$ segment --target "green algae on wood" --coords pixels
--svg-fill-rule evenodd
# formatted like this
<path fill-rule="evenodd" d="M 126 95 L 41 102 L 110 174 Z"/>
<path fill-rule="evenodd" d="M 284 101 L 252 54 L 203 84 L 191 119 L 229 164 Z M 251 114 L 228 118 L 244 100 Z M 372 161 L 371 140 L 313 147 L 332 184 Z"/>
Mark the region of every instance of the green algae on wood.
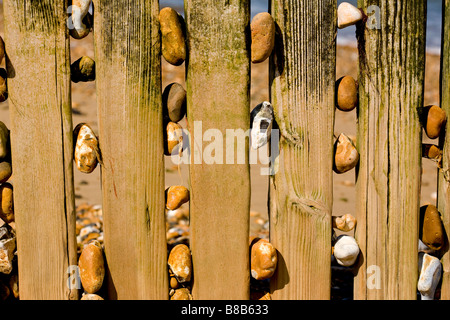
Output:
<path fill-rule="evenodd" d="M 101 169 L 104 224 L 105 257 L 107 266 L 105 282 L 109 299 L 142 299 L 159 300 L 168 298 L 167 256 L 164 211 L 164 158 L 163 117 L 161 91 L 161 69 L 160 34 L 158 17 L 159 11 L 159 4 L 157 0 L 94 0 L 95 12 L 94 26 L 95 64 L 99 126 L 98 134 L 103 161 Z"/>
<path fill-rule="evenodd" d="M 196 121 L 202 121 L 202 132 L 196 132 L 200 137 L 190 137 L 191 150 L 197 147 L 194 140 L 200 138 L 207 129 L 216 129 L 224 136 L 227 128 L 248 130 L 250 122 L 249 102 L 250 94 L 250 36 L 249 32 L 250 14 L 250 2 L 246 0 L 233 0 L 224 2 L 213 0 L 185 0 L 185 9 L 188 57 L 186 86 L 187 96 L 187 117 L 191 131 Z M 191 245 L 194 275 L 192 294 L 195 299 L 249 299 L 249 252 L 248 247 L 250 196 L 250 173 L 248 159 L 248 140 L 245 144 L 245 163 L 237 165 L 235 154 L 234 164 L 199 164 L 194 162 L 194 151 L 191 155 L 190 176 L 190 203 Z M 234 275 L 231 277 L 223 277 L 224 274 Z"/>
<path fill-rule="evenodd" d="M 280 142 L 279 169 L 270 179 L 270 241 L 278 251 L 278 266 L 272 279 L 270 289 L 273 299 L 317 299 L 326 300 L 330 298 L 331 274 L 331 214 L 333 198 L 333 134 L 335 109 L 336 17 L 337 2 L 333 0 L 307 1 L 287 1 L 271 0 L 272 16 L 278 28 L 275 41 L 275 48 L 270 61 L 270 92 L 276 121 L 280 129 Z"/>
<path fill-rule="evenodd" d="M 363 23 L 357 24 L 357 33 L 359 56 L 359 102 L 357 124 L 357 146 L 360 156 L 356 179 L 356 217 L 358 221 L 355 236 L 361 250 L 357 274 L 354 281 L 354 299 L 359 300 L 403 300 L 416 299 L 418 272 L 417 262 L 418 252 L 418 225 L 421 176 L 422 142 L 422 129 L 418 111 L 423 105 L 425 50 L 426 2 L 419 0 L 408 1 L 386 0 L 358 0 L 358 6 L 366 12 L 372 4 L 381 9 L 378 16 L 380 29 L 370 28 Z"/>

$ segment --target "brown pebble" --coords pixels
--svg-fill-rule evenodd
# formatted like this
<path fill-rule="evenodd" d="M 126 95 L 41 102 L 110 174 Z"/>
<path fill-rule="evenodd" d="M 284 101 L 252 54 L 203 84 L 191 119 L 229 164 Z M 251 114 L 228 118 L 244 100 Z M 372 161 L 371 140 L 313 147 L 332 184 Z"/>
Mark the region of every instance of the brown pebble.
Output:
<path fill-rule="evenodd" d="M 169 210 L 175 210 L 179 208 L 185 203 L 189 201 L 189 191 L 186 187 L 182 186 L 170 186 L 166 191 L 166 208 Z"/>
<path fill-rule="evenodd" d="M 179 288 L 181 289 L 176 289 L 172 296 L 170 300 L 193 300 L 192 296 L 187 288 Z"/>
<path fill-rule="evenodd" d="M 105 268 L 104 264 L 103 251 L 100 244 L 94 241 L 86 245 L 81 254 L 78 263 L 81 282 L 84 289 L 87 293 L 96 293 L 102 286 L 105 274 Z"/>
<path fill-rule="evenodd" d="M 102 297 L 96 294 L 92 294 L 88 293 L 89 294 L 84 294 L 81 299 L 82 300 L 105 300 Z"/>
<path fill-rule="evenodd" d="M 162 96 L 163 108 L 166 117 L 170 118 L 170 121 L 176 123 L 183 119 L 186 113 L 186 92 L 182 85 L 178 83 L 170 83 L 165 89 Z"/>
<path fill-rule="evenodd" d="M 353 142 L 349 137 L 344 134 L 340 134 L 335 144 L 335 153 L 333 169 L 338 174 L 344 173 L 354 168 L 359 160 L 359 154 Z"/>
<path fill-rule="evenodd" d="M 165 147 L 165 155 L 176 155 L 180 153 L 182 148 L 183 142 L 182 129 L 183 129 L 179 124 L 172 122 L 167 123 L 165 139 L 166 140 Z"/>
<path fill-rule="evenodd" d="M 168 264 L 174 275 L 177 278 L 178 282 L 183 283 L 191 281 L 192 270 L 192 266 L 191 253 L 189 247 L 183 244 L 179 244 L 174 247 L 170 252 L 168 260 Z"/>
<path fill-rule="evenodd" d="M 336 83 L 336 93 L 337 97 L 336 101 L 336 105 L 339 110 L 346 112 L 352 111 L 358 104 L 358 99 L 357 84 L 353 77 L 349 76 L 344 76 L 339 79 Z"/>
<path fill-rule="evenodd" d="M 13 186 L 9 183 L 3 183 L 0 187 L 1 206 L 0 207 L 0 218 L 7 223 L 10 223 L 14 221 L 13 200 Z"/>
<path fill-rule="evenodd" d="M 73 137 L 75 142 L 74 151 L 74 159 L 76 166 L 80 172 L 87 173 L 91 173 L 96 168 L 98 163 L 101 162 L 101 158 L 98 139 L 92 129 L 85 123 L 81 123 L 76 126 L 74 130 Z"/>
<path fill-rule="evenodd" d="M 258 280 L 262 280 L 270 278 L 274 273 L 276 269 L 277 265 L 277 252 L 273 245 L 265 239 L 255 238 L 252 242 L 250 246 L 251 268 L 251 275 L 254 279 Z"/>
<path fill-rule="evenodd" d="M 186 57 L 186 49 L 184 31 L 184 20 L 175 10 L 169 7 L 161 9 L 159 16 L 161 35 L 161 48 L 162 54 L 166 61 L 173 65 L 177 66 L 182 64 Z"/>
<path fill-rule="evenodd" d="M 273 19 L 271 15 L 267 12 L 263 12 L 258 14 L 252 19 L 251 26 L 251 36 L 252 40 L 251 45 L 251 59 L 253 63 L 259 63 L 265 61 L 269 57 L 273 50 L 275 41 L 275 24 Z"/>
<path fill-rule="evenodd" d="M 444 238 L 445 232 L 441 218 L 438 209 L 433 205 L 427 205 L 420 208 L 419 237 L 422 242 L 430 248 L 434 250 L 439 250 L 443 246 L 444 242 Z"/>
<path fill-rule="evenodd" d="M 89 57 L 85 56 L 83 56 L 74 62 L 71 66 L 71 78 L 72 82 L 76 83 L 81 82 L 87 82 L 94 81 L 95 79 L 95 61 Z"/>
<path fill-rule="evenodd" d="M 179 284 L 176 278 L 176 276 L 175 278 L 174 276 L 170 278 L 170 287 L 174 289 L 177 289 L 179 286 Z"/>
<path fill-rule="evenodd" d="M 424 124 L 424 128 L 427 135 L 430 139 L 435 139 L 439 137 L 442 128 L 446 122 L 447 118 L 445 111 L 438 106 L 432 105 L 433 106 L 428 106 L 424 108 L 424 112 L 423 116 L 425 119 Z"/>

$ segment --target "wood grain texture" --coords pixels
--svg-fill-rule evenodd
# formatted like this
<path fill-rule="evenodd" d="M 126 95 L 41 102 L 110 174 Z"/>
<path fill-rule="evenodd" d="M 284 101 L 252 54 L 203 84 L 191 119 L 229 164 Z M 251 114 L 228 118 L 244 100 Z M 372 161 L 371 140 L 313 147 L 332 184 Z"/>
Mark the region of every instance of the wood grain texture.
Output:
<path fill-rule="evenodd" d="M 250 123 L 249 95 L 250 57 L 249 0 L 218 1 L 214 0 L 185 0 L 185 13 L 187 29 L 188 58 L 187 69 L 187 114 L 189 126 L 191 155 L 190 176 L 190 208 L 191 242 L 194 276 L 192 292 L 194 299 L 249 299 L 249 249 L 250 174 L 248 156 L 248 139 L 245 143 L 243 152 L 245 157 L 242 164 L 237 163 L 237 151 L 232 162 L 227 164 L 226 153 L 228 149 L 234 150 L 236 146 L 233 142 L 227 142 L 227 129 L 248 131 Z M 211 142 L 205 141 L 201 146 L 203 134 L 210 129 L 216 129 L 217 138 L 212 137 Z M 206 150 L 215 140 L 224 142 L 211 153 Z M 203 158 L 195 160 L 195 150 L 202 152 Z M 201 121 L 201 128 L 195 131 L 195 121 Z M 209 154 L 216 155 L 218 163 L 213 162 Z"/>
<path fill-rule="evenodd" d="M 331 284 L 331 217 L 333 194 L 332 170 L 333 160 L 333 137 L 335 104 L 336 20 L 336 0 L 309 1 L 305 0 L 288 1 L 284 0 L 271 0 L 271 13 L 277 25 L 277 35 L 275 52 L 272 56 L 270 71 L 270 92 L 275 114 L 275 118 L 280 130 L 279 163 L 278 172 L 270 178 L 270 241 L 278 251 L 278 263 L 277 270 L 271 281 L 271 290 L 273 299 L 329 299 Z"/>
<path fill-rule="evenodd" d="M 94 0 L 95 9 L 94 30 L 98 114 L 99 124 L 99 142 L 104 164 L 101 171 L 104 223 L 104 240 L 107 269 L 107 279 L 109 299 L 168 299 L 167 248 L 165 228 L 163 129 L 161 93 L 161 65 L 159 24 L 158 19 L 159 5 L 157 0 L 118 1 Z"/>
<path fill-rule="evenodd" d="M 361 250 L 359 262 L 359 270 L 354 282 L 354 298 L 360 300 L 371 299 L 416 299 L 418 272 L 418 225 L 421 177 L 421 149 L 422 129 L 419 118 L 423 102 L 425 52 L 426 1 L 418 0 L 413 1 L 381 0 L 377 1 L 359 0 L 358 5 L 366 10 L 369 5 L 376 5 L 379 9 L 380 29 L 369 29 L 363 24 L 358 25 L 357 32 L 360 58 L 359 71 L 359 95 L 357 147 L 360 153 L 360 161 L 357 173 L 357 224 L 355 236 Z"/>
<path fill-rule="evenodd" d="M 20 299 L 78 299 L 78 290 L 69 290 L 67 283 L 68 276 L 67 272 L 70 265 L 77 265 L 73 179 L 73 153 L 70 78 L 70 55 L 68 30 L 66 26 L 67 12 L 67 1 L 55 0 L 29 1 L 4 0 L 6 59 L 8 78 L 9 104 L 11 120 L 11 136 L 13 169 L 14 199 L 17 233 L 18 270 L 20 281 Z"/>
<path fill-rule="evenodd" d="M 438 209 L 441 215 L 447 238 L 445 245 L 441 250 L 441 261 L 443 268 L 441 290 L 441 300 L 450 300 L 450 258 L 448 236 L 450 233 L 450 121 L 447 121 L 446 128 L 442 133 L 439 140 L 439 144 L 443 151 L 442 166 L 442 170 L 439 170 L 438 181 Z M 441 108 L 446 112 L 447 116 L 450 115 L 450 80 L 449 76 L 450 68 L 450 0 L 444 0 L 442 14 L 443 14 L 441 50 L 440 99 Z"/>

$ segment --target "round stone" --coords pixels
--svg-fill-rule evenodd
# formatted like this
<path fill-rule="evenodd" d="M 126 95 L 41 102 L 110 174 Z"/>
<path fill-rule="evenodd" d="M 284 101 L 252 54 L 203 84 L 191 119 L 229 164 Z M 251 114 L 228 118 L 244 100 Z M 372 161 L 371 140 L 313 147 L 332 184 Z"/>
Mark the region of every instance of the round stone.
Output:
<path fill-rule="evenodd" d="M 9 183 L 3 183 L 0 187 L 1 204 L 0 209 L 0 218 L 7 223 L 11 223 L 14 219 L 13 202 L 13 186 Z"/>
<path fill-rule="evenodd" d="M 186 187 L 182 186 L 170 186 L 166 191 L 166 208 L 169 210 L 175 210 L 179 208 L 185 203 L 189 201 L 189 191 Z"/>
<path fill-rule="evenodd" d="M 105 274 L 105 268 L 104 264 L 103 251 L 99 243 L 94 241 L 85 246 L 80 256 L 78 264 L 81 282 L 84 289 L 87 293 L 96 293 L 102 286 Z"/>
<path fill-rule="evenodd" d="M 169 7 L 166 7 L 161 10 L 159 15 L 161 35 L 161 44 L 162 54 L 166 61 L 173 65 L 177 66 L 182 64 L 186 58 L 186 49 L 184 31 L 184 22 L 182 17 L 173 9 Z"/>
<path fill-rule="evenodd" d="M 273 50 L 275 42 L 275 24 L 273 19 L 271 15 L 267 12 L 263 12 L 258 14 L 252 19 L 251 26 L 251 59 L 253 63 L 259 63 L 265 61 L 269 57 Z"/>
<path fill-rule="evenodd" d="M 351 266 L 355 263 L 360 251 L 359 247 L 356 241 L 353 237 L 345 235 L 340 235 L 334 245 L 333 254 L 337 262 L 341 265 L 347 267 Z"/>
<path fill-rule="evenodd" d="M 276 269 L 277 265 L 277 252 L 273 245 L 265 239 L 255 238 L 250 245 L 251 249 L 251 274 L 254 279 L 259 280 L 264 280 L 272 277 Z"/>
<path fill-rule="evenodd" d="M 335 144 L 335 151 L 334 164 L 333 168 L 335 172 L 339 174 L 347 172 L 355 167 L 359 160 L 359 154 L 351 138 L 342 133 L 338 138 Z"/>
<path fill-rule="evenodd" d="M 445 232 L 442 221 L 441 217 L 437 208 L 433 205 L 429 205 L 421 207 L 420 212 L 419 235 L 420 240 L 428 247 L 434 250 L 439 250 L 443 246 L 445 237 Z"/>
<path fill-rule="evenodd" d="M 434 105 L 425 107 L 426 122 L 424 128 L 427 135 L 430 139 L 435 139 L 439 137 L 442 128 L 446 122 L 447 119 L 445 111 L 437 106 Z"/>
<path fill-rule="evenodd" d="M 192 270 L 192 266 L 191 253 L 189 247 L 183 244 L 179 244 L 174 247 L 169 254 L 168 263 L 169 266 L 179 283 L 183 283 L 191 281 Z"/>
<path fill-rule="evenodd" d="M 165 154 L 169 156 L 172 155 L 176 155 L 180 153 L 182 149 L 183 143 L 183 131 L 182 133 L 183 128 L 178 124 L 173 122 L 169 122 L 167 125 L 166 130 L 166 135 L 165 140 L 166 138 L 165 149 Z"/>
<path fill-rule="evenodd" d="M 163 109 L 166 117 L 170 119 L 170 121 L 176 123 L 183 119 L 186 113 L 186 92 L 184 88 L 178 83 L 170 83 L 165 89 L 163 93 L 162 99 L 163 103 Z"/>
<path fill-rule="evenodd" d="M 84 123 L 80 123 L 75 127 L 74 132 L 75 147 L 74 154 L 74 160 L 78 170 L 84 173 L 91 173 L 97 166 L 100 155 L 99 145 L 98 140 L 92 129 L 88 125 Z"/>
<path fill-rule="evenodd" d="M 352 111 L 358 104 L 358 99 L 357 84 L 355 80 L 350 76 L 344 76 L 339 79 L 336 83 L 336 90 L 337 98 L 336 105 L 339 110 L 346 112 Z"/>

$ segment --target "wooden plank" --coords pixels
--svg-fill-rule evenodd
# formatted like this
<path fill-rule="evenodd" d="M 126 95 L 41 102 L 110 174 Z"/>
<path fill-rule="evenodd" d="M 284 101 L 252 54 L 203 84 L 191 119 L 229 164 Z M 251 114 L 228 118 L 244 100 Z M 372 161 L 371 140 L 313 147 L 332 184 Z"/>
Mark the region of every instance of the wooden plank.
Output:
<path fill-rule="evenodd" d="M 357 225 L 355 235 L 361 249 L 359 270 L 354 282 L 354 299 L 416 299 L 418 275 L 418 223 L 420 200 L 421 170 L 421 149 L 422 129 L 419 118 L 419 111 L 423 104 L 425 54 L 426 1 L 418 0 L 409 1 L 385 0 L 374 1 L 359 0 L 359 7 L 367 9 L 369 5 L 377 5 L 379 15 L 370 19 L 378 19 L 380 29 L 371 29 L 359 24 L 357 31 L 360 58 L 359 73 L 359 97 L 357 147 L 360 153 L 360 161 L 357 173 Z"/>
<path fill-rule="evenodd" d="M 104 165 L 101 172 L 104 222 L 104 239 L 107 274 L 108 298 L 113 299 L 168 299 L 167 250 L 165 227 L 163 124 L 161 94 L 161 65 L 159 23 L 158 19 L 159 5 L 157 0 L 121 1 L 117 0 L 94 0 L 95 13 L 94 30 L 97 96 L 99 127 L 99 141 Z"/>
<path fill-rule="evenodd" d="M 8 84 L 12 147 L 14 195 L 17 235 L 18 268 L 20 283 L 20 299 L 78 299 L 78 290 L 69 290 L 67 283 L 69 265 L 77 265 L 73 179 L 73 156 L 69 37 L 66 25 L 67 15 L 67 1 L 46 0 L 32 1 L 6 0 L 4 4 L 5 36 L 7 59 Z"/>
<path fill-rule="evenodd" d="M 450 182 L 449 178 L 450 162 L 450 121 L 447 120 L 446 129 L 440 137 L 439 144 L 443 151 L 442 168 L 439 172 L 438 179 L 438 209 L 442 217 L 444 226 L 447 236 L 450 234 Z M 450 0 L 443 0 L 443 7 L 442 41 L 441 48 L 441 75 L 440 100 L 441 108 L 446 112 L 447 116 L 450 114 L 450 80 L 449 76 L 450 66 Z M 447 241 L 442 250 L 442 256 L 441 261 L 443 266 L 441 292 L 441 300 L 450 300 L 450 254 L 448 251 L 449 247 Z"/>
<path fill-rule="evenodd" d="M 274 299 L 330 299 L 331 282 L 331 219 L 333 195 L 332 169 L 333 161 L 333 139 L 335 98 L 336 26 L 336 0 L 309 1 L 303 0 L 290 1 L 284 0 L 271 0 L 271 11 L 278 28 L 275 53 L 272 58 L 270 70 L 271 96 L 276 120 L 280 129 L 280 151 L 278 172 L 270 178 L 270 240 L 278 251 L 278 265 L 277 270 L 271 282 L 271 290 Z"/>
<path fill-rule="evenodd" d="M 249 242 L 250 176 L 248 154 L 248 141 L 245 142 L 244 163 L 237 164 L 238 152 L 235 152 L 233 162 L 226 164 L 227 150 L 238 148 L 232 143 L 227 145 L 227 129 L 248 131 L 250 125 L 249 94 L 250 69 L 249 54 L 250 47 L 249 12 L 249 0 L 218 1 L 212 0 L 185 0 L 188 53 L 187 76 L 187 103 L 191 154 L 190 177 L 190 196 L 191 249 L 193 257 L 194 278 L 192 291 L 194 299 L 249 299 Z M 219 134 L 209 142 L 202 143 L 203 134 L 212 129 Z M 208 152 L 206 148 L 213 148 L 212 144 L 219 141 L 224 143 L 215 148 L 215 152 Z M 201 151 L 203 159 L 197 158 L 194 150 Z M 219 163 L 215 163 L 208 155 L 216 155 Z M 201 126 L 195 127 L 195 121 L 201 122 Z"/>

